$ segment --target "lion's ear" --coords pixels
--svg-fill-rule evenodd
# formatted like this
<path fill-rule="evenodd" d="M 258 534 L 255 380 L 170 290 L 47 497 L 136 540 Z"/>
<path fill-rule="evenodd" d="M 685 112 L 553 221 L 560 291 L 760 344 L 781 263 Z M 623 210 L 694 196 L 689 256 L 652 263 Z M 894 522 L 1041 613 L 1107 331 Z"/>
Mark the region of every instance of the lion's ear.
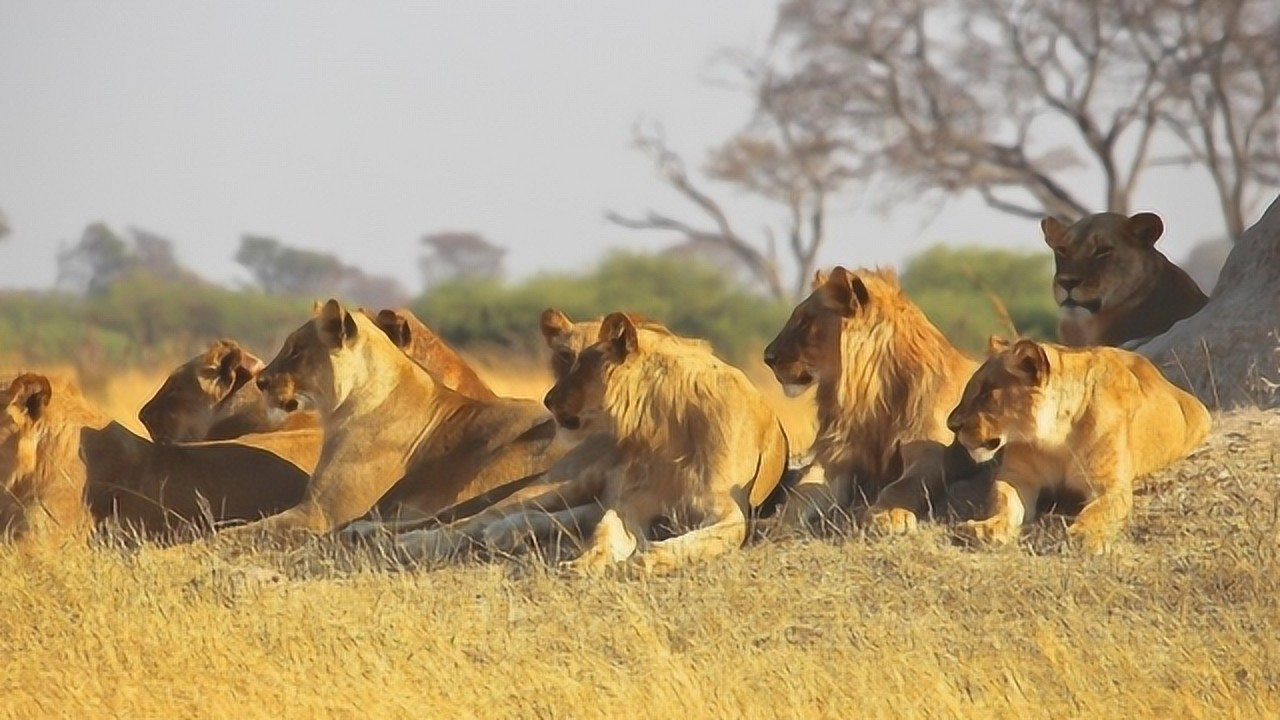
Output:
<path fill-rule="evenodd" d="M 1149 246 L 1153 246 L 1163 234 L 1163 223 L 1159 216 L 1149 212 L 1134 214 L 1126 222 L 1126 231 L 1141 242 Z"/>
<path fill-rule="evenodd" d="M 48 378 L 42 375 L 28 373 L 18 376 L 10 385 L 7 392 L 9 399 L 7 411 L 15 421 L 34 423 L 42 417 L 51 399 L 52 389 Z"/>
<path fill-rule="evenodd" d="M 1004 338 L 995 334 L 989 336 L 987 343 L 987 356 L 993 356 L 1009 348 L 1010 342 Z"/>
<path fill-rule="evenodd" d="M 384 309 L 379 311 L 374 319 L 379 328 L 390 338 L 395 345 L 403 349 L 409 347 L 412 339 L 412 331 L 407 320 L 391 309 Z"/>
<path fill-rule="evenodd" d="M 1042 219 L 1040 224 L 1044 238 L 1045 243 L 1051 247 L 1057 246 L 1065 235 L 1068 229 L 1068 225 L 1057 217 L 1047 216 Z"/>
<path fill-rule="evenodd" d="M 540 316 L 540 329 L 545 341 L 550 344 L 572 331 L 572 321 L 562 312 L 554 308 L 546 308 Z"/>
<path fill-rule="evenodd" d="M 262 366 L 262 360 L 246 352 L 235 342 L 225 340 L 213 345 L 207 356 L 211 370 L 213 385 L 220 401 L 254 378 Z"/>
<path fill-rule="evenodd" d="M 832 308 L 847 316 L 852 315 L 859 307 L 867 305 L 870 301 L 870 295 L 865 283 L 861 277 L 841 266 L 836 266 L 832 271 L 824 286 L 828 303 Z"/>
<path fill-rule="evenodd" d="M 330 299 L 324 305 L 317 319 L 320 338 L 329 348 L 335 350 L 353 342 L 357 335 L 357 327 L 353 316 L 343 308 L 341 304 L 335 299 Z"/>
<path fill-rule="evenodd" d="M 598 337 L 598 341 L 610 343 L 616 357 L 620 359 L 636 351 L 638 347 L 638 339 L 636 327 L 626 313 L 616 312 L 610 314 L 603 320 Z"/>
<path fill-rule="evenodd" d="M 1049 372 L 1049 361 L 1043 346 L 1033 340 L 1023 339 L 1016 342 L 1011 348 L 1010 368 L 1015 374 L 1023 378 L 1032 384 L 1041 384 Z"/>

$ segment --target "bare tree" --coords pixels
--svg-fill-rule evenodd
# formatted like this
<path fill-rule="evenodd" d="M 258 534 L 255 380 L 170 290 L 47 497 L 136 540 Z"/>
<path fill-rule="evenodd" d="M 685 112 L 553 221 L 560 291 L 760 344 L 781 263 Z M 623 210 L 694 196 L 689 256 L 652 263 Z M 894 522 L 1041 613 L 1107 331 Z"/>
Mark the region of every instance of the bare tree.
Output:
<path fill-rule="evenodd" d="M 461 279 L 497 279 L 503 276 L 503 261 L 507 250 L 489 242 L 477 233 L 465 232 L 440 232 L 422 237 L 422 243 L 433 251 L 420 259 L 420 267 L 427 287 L 442 282 Z"/>
<path fill-rule="evenodd" d="M 774 36 L 785 52 L 777 86 L 814 97 L 809 106 L 838 120 L 847 153 L 916 189 L 979 193 L 992 208 L 1030 218 L 1050 213 L 1072 218 L 1099 209 L 1127 212 L 1140 177 L 1151 166 L 1160 131 L 1168 129 L 1191 150 L 1186 156 L 1155 160 L 1187 162 L 1205 167 L 1219 189 L 1226 226 L 1234 239 L 1243 231 L 1243 218 L 1261 197 L 1258 184 L 1274 184 L 1278 113 L 1274 112 L 1280 71 L 1277 5 L 1266 0 L 1044 0 L 785 0 Z M 1103 196 L 1092 200 L 1071 189 L 1066 172 L 1090 169 L 1103 183 Z"/>
<path fill-rule="evenodd" d="M 699 210 L 707 223 L 701 226 L 652 210 L 637 219 L 613 212 L 606 215 L 610 221 L 629 228 L 675 232 L 684 237 L 684 248 L 717 246 L 738 262 L 775 297 L 792 301 L 806 291 L 819 252 L 826 239 L 827 198 L 859 174 L 839 157 L 840 144 L 832 134 L 829 118 L 805 105 L 811 98 L 778 88 L 767 65 L 739 62 L 739 67 L 756 88 L 757 112 L 748 127 L 708 154 L 705 172 L 710 179 L 781 206 L 785 211 L 785 221 L 780 228 L 794 272 L 788 283 L 777 250 L 777 228 L 765 228 L 760 237 L 745 237 L 735 228 L 722 204 L 696 182 L 679 156 L 668 147 L 660 131 L 635 128 L 634 145 L 651 158 L 664 181 Z"/>

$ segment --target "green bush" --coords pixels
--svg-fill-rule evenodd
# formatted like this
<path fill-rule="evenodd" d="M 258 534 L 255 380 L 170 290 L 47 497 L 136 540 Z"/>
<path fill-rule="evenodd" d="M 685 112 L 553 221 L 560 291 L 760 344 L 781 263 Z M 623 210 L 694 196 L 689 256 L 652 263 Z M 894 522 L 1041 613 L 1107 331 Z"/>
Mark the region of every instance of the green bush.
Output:
<path fill-rule="evenodd" d="M 973 353 L 982 353 L 990 334 L 1010 335 L 1009 329 L 997 311 L 993 298 L 1002 303 L 1019 334 L 1040 339 L 1056 338 L 1057 310 L 1051 294 L 1052 259 L 1049 253 L 1017 252 L 993 248 L 935 246 L 909 259 L 901 276 L 902 285 L 910 296 L 954 344 Z"/>
<path fill-rule="evenodd" d="M 684 260 L 627 253 L 613 253 L 587 275 L 543 274 L 514 285 L 485 282 L 445 283 L 429 291 L 412 304 L 413 311 L 450 342 L 462 346 L 498 346 L 528 351 L 541 346 L 537 319 L 544 308 L 556 307 L 575 319 L 588 319 L 619 310 L 638 312 L 660 321 L 679 334 L 706 338 L 728 358 L 739 360 L 768 341 L 785 320 L 787 308 L 742 288 L 718 270 Z"/>

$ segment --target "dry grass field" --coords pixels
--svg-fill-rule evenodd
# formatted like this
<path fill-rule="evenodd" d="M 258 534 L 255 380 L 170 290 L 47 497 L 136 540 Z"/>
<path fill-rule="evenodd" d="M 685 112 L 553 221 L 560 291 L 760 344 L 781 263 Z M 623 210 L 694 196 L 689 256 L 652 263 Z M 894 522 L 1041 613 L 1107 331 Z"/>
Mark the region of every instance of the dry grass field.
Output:
<path fill-rule="evenodd" d="M 1189 459 L 1141 484 L 1132 525 L 1113 555 L 1082 558 L 1063 546 L 1063 520 L 1047 518 L 1026 534 L 1020 548 L 975 551 L 954 545 L 940 527 L 901 539 L 793 538 L 758 541 L 734 556 L 668 576 L 573 577 L 529 558 L 405 570 L 392 569 L 375 554 L 321 540 L 291 551 L 228 548 L 202 543 L 169 549 L 133 548 L 107 537 L 91 549 L 24 552 L 0 548 L 0 717 L 489 717 L 708 717 L 1263 717 L 1280 715 L 1280 414 L 1253 411 L 1220 416 L 1210 441 Z M 159 380 L 126 376 L 100 398 L 126 420 Z M 538 372 L 485 372 L 500 391 L 537 397 L 547 385 Z M 810 436 L 808 401 L 787 401 L 765 383 L 802 443 Z"/>

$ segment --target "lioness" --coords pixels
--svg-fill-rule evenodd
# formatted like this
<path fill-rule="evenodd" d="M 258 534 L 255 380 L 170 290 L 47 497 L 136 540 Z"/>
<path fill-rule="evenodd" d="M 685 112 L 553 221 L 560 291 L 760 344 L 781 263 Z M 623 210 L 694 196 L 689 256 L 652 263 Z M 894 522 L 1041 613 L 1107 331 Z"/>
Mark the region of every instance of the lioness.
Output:
<path fill-rule="evenodd" d="M 265 399 L 253 380 L 266 364 L 232 340 L 222 340 L 213 344 L 209 350 L 175 369 L 156 394 L 139 412 L 139 418 L 156 442 L 170 443 L 233 439 L 248 434 L 317 427 L 320 419 L 312 412 L 270 413 Z M 457 353 L 407 310 L 381 310 L 374 318 L 379 327 L 409 356 L 446 385 L 465 395 L 480 399 L 495 399 L 495 395 Z"/>
<path fill-rule="evenodd" d="M 1104 551 L 1132 508 L 1134 478 L 1161 468 L 1186 455 L 1202 441 L 1210 429 L 1210 414 L 1196 398 L 1171 384 L 1147 358 L 1124 350 L 1105 348 L 1078 349 L 1021 339 L 990 357 L 969 379 L 960 402 L 948 418 L 948 424 L 976 461 L 983 462 L 1003 450 L 1003 462 L 995 474 L 989 518 L 960 525 L 962 533 L 975 539 L 1005 542 L 1017 539 L 1020 525 L 1034 516 L 1040 492 L 1061 489 L 1080 496 L 1087 502 L 1068 532 L 1090 552 Z"/>
<path fill-rule="evenodd" d="M 433 374 L 439 382 L 465 396 L 482 400 L 492 400 L 498 397 L 455 351 L 411 312 L 405 309 L 394 310 L 382 309 L 373 317 L 376 323 L 403 352 Z"/>
<path fill-rule="evenodd" d="M 313 409 L 322 417 L 325 436 L 321 457 L 301 503 L 283 513 L 236 530 L 245 533 L 325 532 L 361 516 L 376 506 L 386 514 L 399 505 L 429 516 L 453 504 L 544 470 L 564 453 L 564 444 L 555 442 L 555 426 L 537 402 L 507 399 L 477 400 L 452 391 L 400 351 L 369 316 L 347 312 L 336 300 L 329 300 L 314 317 L 289 336 L 280 351 L 255 380 L 272 407 L 288 412 Z"/>
<path fill-rule="evenodd" d="M 864 497 L 871 505 L 867 517 L 875 529 L 899 533 L 915 529 L 918 515 L 945 496 L 944 449 L 954 438 L 946 426 L 947 413 L 954 407 L 976 363 L 954 348 L 901 289 L 892 271 L 850 270 L 837 266 L 829 275 L 817 274 L 811 294 L 796 307 L 784 327 L 766 349 L 763 358 L 789 396 L 796 396 L 812 385 L 817 384 L 818 432 L 813 446 L 814 462 L 799 481 L 784 513 L 783 523 L 805 522 L 811 515 L 849 506 Z"/>
<path fill-rule="evenodd" d="M 233 439 L 243 435 L 318 426 L 318 419 L 312 412 L 270 418 L 264 396 L 252 381 L 266 364 L 232 340 L 221 340 L 214 343 L 208 350 L 176 368 L 167 378 L 155 395 L 140 410 L 138 416 L 155 442 L 174 443 Z"/>
<path fill-rule="evenodd" d="M 578 569 L 596 569 L 634 556 L 649 568 L 674 567 L 696 558 L 711 557 L 739 547 L 746 540 L 748 515 L 774 495 L 787 464 L 787 442 L 778 419 L 742 372 L 666 333 L 640 329 L 626 314 L 616 313 L 604 318 L 597 342 L 580 353 L 569 372 L 547 393 L 545 403 L 561 426 L 573 430 L 588 422 L 601 423 L 616 439 L 620 464 L 607 474 L 602 503 L 605 511 L 583 554 L 572 563 Z M 659 516 L 688 531 L 666 540 L 651 542 L 646 539 Z"/>
<path fill-rule="evenodd" d="M 1189 276 L 1154 247 L 1163 232 L 1162 220 L 1154 213 L 1139 213 L 1129 217 L 1116 213 L 1099 213 L 1080 220 L 1070 226 L 1053 216 L 1042 219 L 1041 226 L 1045 242 L 1054 251 L 1055 269 L 1053 284 L 1054 298 L 1060 308 L 1059 337 L 1063 343 L 1072 346 L 1106 345 L 1131 347 L 1168 330 L 1175 322 L 1199 312 L 1208 299 Z"/>
<path fill-rule="evenodd" d="M 47 376 L 27 373 L 0 382 L 0 404 L 4 409 L 0 425 L 0 533 L 6 538 L 22 542 L 83 539 L 92 525 L 85 504 L 86 470 L 78 452 L 80 428 L 101 427 L 107 423 L 106 416 L 74 400 L 80 394 L 69 381 L 58 379 L 52 382 Z"/>

